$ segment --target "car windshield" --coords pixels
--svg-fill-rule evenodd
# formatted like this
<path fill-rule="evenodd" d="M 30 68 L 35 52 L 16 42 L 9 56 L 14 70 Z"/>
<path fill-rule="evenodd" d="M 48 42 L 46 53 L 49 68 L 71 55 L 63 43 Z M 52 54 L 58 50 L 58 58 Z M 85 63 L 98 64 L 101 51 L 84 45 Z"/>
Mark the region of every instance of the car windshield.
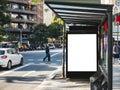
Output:
<path fill-rule="evenodd" d="M 54 46 L 51 44 L 49 44 L 49 46 Z"/>
<path fill-rule="evenodd" d="M 3 55 L 5 52 L 6 51 L 0 50 L 0 55 Z"/>

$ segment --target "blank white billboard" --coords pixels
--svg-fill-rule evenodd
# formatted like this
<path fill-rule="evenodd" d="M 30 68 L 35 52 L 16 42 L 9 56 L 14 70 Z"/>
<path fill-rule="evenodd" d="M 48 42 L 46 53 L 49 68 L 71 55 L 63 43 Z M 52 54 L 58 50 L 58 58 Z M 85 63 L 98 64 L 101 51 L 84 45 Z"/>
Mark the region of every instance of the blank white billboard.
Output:
<path fill-rule="evenodd" d="M 68 34 L 67 36 L 68 38 L 67 45 L 68 43 L 67 47 L 68 45 L 67 52 L 67 56 L 68 54 L 67 58 L 68 62 L 67 60 L 68 71 L 75 71 L 75 72 L 77 71 L 82 72 L 80 71 L 84 72 L 91 71 L 89 72 L 93 71 L 97 71 L 97 38 L 96 34 Z"/>

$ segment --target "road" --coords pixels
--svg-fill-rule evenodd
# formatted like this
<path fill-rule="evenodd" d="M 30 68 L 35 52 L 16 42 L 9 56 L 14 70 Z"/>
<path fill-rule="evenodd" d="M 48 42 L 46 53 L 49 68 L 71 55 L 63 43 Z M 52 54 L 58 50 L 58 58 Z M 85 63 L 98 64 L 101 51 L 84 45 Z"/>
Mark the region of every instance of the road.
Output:
<path fill-rule="evenodd" d="M 51 56 L 51 62 L 43 61 L 42 62 L 44 55 L 45 57 L 45 52 L 44 50 L 32 51 L 21 52 L 21 53 L 24 57 L 24 65 L 22 66 L 16 66 L 14 67 L 10 70 L 0 69 L 0 90 L 35 90 L 35 88 L 37 88 L 45 79 L 49 78 L 51 74 L 61 66 L 62 62 L 61 59 L 62 61 L 62 49 L 57 49 L 53 50 L 50 50 Z"/>

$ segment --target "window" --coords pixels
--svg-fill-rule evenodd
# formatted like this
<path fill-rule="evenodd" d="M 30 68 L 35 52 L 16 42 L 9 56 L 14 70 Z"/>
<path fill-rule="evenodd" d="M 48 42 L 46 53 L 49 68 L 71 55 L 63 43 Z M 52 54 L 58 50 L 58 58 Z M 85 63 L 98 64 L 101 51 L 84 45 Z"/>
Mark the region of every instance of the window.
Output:
<path fill-rule="evenodd" d="M 5 52 L 6 51 L 0 50 L 0 55 L 3 55 Z"/>
<path fill-rule="evenodd" d="M 12 4 L 12 9 L 19 9 L 19 8 L 18 4 Z"/>
<path fill-rule="evenodd" d="M 16 54 L 18 52 L 14 49 L 12 49 L 11 48 L 12 54 Z"/>

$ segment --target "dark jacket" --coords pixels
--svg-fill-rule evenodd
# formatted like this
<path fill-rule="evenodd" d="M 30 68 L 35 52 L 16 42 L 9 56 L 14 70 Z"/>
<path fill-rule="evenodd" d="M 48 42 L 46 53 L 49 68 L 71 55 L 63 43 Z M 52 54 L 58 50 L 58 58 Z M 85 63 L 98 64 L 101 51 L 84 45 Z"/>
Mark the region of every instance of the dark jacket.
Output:
<path fill-rule="evenodd" d="M 49 46 L 46 46 L 46 53 L 49 53 Z"/>

